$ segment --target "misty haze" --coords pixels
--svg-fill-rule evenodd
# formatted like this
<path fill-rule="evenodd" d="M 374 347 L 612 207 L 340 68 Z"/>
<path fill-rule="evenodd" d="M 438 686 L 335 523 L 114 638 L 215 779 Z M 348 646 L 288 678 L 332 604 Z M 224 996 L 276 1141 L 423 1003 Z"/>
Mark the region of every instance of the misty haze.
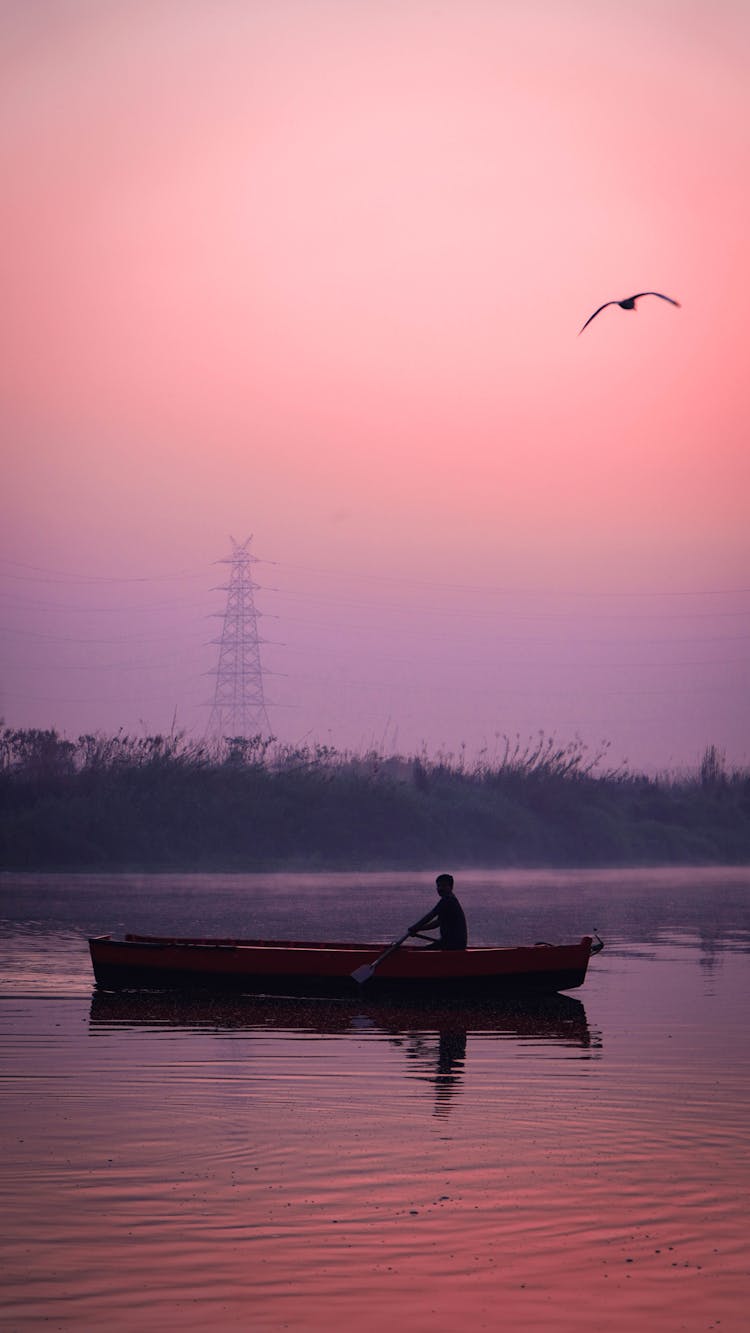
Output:
<path fill-rule="evenodd" d="M 2 522 L 0 526 L 0 1218 L 0 1325 L 17 1333 L 207 1333 L 446 1333 L 501 1328 L 520 1333 L 747 1333 L 750 884 L 750 380 L 747 369 L 750 6 L 731 0 L 533 0 L 266 0 L 218 5 L 207 0 L 4 0 L 0 8 Z"/>

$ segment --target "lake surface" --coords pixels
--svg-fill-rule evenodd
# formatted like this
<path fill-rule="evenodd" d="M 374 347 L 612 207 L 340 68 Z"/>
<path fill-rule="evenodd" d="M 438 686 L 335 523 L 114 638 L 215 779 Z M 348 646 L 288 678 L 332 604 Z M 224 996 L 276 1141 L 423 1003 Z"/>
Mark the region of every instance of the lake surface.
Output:
<path fill-rule="evenodd" d="M 0 1328 L 33 1329 L 322 1331 L 516 1329 L 529 1333 L 621 1333 L 634 1328 L 742 1333 L 749 1327 L 750 1067 L 750 869 L 622 872 L 465 872 L 455 878 L 475 944 L 573 940 L 598 927 L 607 948 L 592 960 L 584 988 L 554 1000 L 449 1011 L 354 1001 L 184 1000 L 168 996 L 116 997 L 94 992 L 85 940 L 89 934 L 127 930 L 390 941 L 434 902 L 434 874 L 289 876 L 0 876 L 0 1130 Z"/>

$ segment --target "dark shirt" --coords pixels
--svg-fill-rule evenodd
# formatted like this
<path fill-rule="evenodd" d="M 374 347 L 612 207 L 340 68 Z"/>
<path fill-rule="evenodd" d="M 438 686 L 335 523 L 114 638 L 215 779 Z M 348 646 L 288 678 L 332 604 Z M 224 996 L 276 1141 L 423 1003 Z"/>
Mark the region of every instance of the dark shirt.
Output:
<path fill-rule="evenodd" d="M 437 923 L 440 930 L 440 947 L 449 950 L 461 950 L 467 948 L 467 926 L 464 912 L 455 894 L 451 893 L 440 899 L 435 908 L 418 922 L 411 930 L 417 930 Z"/>

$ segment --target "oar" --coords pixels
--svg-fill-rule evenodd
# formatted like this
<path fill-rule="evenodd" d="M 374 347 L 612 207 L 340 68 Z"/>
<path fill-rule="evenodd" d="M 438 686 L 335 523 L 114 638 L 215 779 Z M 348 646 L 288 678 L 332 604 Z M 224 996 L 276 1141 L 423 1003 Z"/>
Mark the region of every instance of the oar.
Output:
<path fill-rule="evenodd" d="M 411 932 L 407 931 L 405 934 L 393 943 L 372 963 L 363 965 L 355 970 L 351 975 L 352 979 L 361 984 L 369 980 L 373 975 L 376 969 L 382 962 L 399 948 L 410 936 Z"/>

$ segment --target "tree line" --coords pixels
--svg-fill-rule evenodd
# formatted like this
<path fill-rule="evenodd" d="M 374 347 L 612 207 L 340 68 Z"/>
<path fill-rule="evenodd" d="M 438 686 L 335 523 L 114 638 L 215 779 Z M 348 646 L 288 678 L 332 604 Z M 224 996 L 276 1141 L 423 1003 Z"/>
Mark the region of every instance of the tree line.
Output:
<path fill-rule="evenodd" d="M 607 766 L 607 746 L 592 754 L 579 740 L 566 745 L 542 734 L 527 742 L 505 738 L 494 755 L 414 755 L 354 754 L 319 745 L 288 746 L 263 737 L 229 738 L 212 747 L 178 732 L 164 736 L 84 735 L 70 741 L 54 730 L 0 728 L 0 868 L 16 870 L 153 870 L 408 869 L 442 862 L 466 867 L 636 865 L 672 863 L 747 863 L 750 859 L 750 769 L 728 769 L 719 748 L 709 745 L 696 772 L 653 777 Z"/>

